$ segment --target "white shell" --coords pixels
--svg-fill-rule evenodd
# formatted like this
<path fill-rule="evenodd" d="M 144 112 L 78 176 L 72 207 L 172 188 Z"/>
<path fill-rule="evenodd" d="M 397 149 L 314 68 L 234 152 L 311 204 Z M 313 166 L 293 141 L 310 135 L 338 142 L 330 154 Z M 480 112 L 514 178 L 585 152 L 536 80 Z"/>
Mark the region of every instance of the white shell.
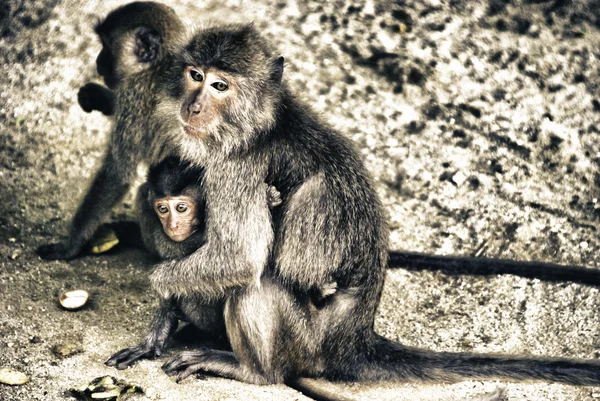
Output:
<path fill-rule="evenodd" d="M 72 310 L 80 308 L 86 304 L 89 298 L 89 293 L 84 290 L 74 290 L 66 292 L 61 296 L 59 301 L 63 308 L 67 309 Z"/>
<path fill-rule="evenodd" d="M 30 380 L 28 376 L 23 373 L 10 368 L 0 368 L 0 383 L 11 385 L 20 385 L 28 383 Z"/>

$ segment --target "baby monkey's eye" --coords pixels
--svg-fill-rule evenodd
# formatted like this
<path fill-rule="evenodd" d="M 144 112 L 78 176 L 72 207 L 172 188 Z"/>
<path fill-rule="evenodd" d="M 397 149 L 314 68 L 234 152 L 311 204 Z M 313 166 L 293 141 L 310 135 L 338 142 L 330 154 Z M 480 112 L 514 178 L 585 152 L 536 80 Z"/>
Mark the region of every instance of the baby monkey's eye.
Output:
<path fill-rule="evenodd" d="M 228 89 L 228 84 L 222 81 L 218 81 L 214 83 L 213 82 L 212 86 L 219 91 L 223 92 L 224 91 Z"/>
<path fill-rule="evenodd" d="M 168 207 L 167 207 L 164 205 L 159 205 L 157 208 L 158 212 L 162 214 L 164 214 L 168 212 L 169 211 Z"/>
<path fill-rule="evenodd" d="M 193 80 L 198 82 L 202 82 L 204 80 L 204 76 L 202 72 L 201 72 L 197 70 L 193 69 L 191 70 L 190 71 L 190 75 Z"/>
<path fill-rule="evenodd" d="M 186 204 L 182 203 L 181 203 L 176 206 L 176 210 L 180 213 L 186 212 L 188 210 L 188 206 Z"/>

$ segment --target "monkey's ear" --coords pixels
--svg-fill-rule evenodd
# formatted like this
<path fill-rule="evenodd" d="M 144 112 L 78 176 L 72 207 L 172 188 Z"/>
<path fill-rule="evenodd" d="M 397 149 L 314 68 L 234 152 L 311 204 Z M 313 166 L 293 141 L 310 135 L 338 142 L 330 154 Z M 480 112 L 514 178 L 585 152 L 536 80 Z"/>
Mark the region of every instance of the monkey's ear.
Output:
<path fill-rule="evenodd" d="M 271 78 L 273 82 L 274 82 L 278 85 L 280 85 L 281 84 L 284 67 L 284 57 L 280 56 L 272 62 Z"/>
<path fill-rule="evenodd" d="M 154 61 L 159 55 L 161 44 L 161 37 L 158 31 L 146 27 L 142 27 L 136 32 L 135 54 L 137 57 L 139 62 L 146 63 Z"/>

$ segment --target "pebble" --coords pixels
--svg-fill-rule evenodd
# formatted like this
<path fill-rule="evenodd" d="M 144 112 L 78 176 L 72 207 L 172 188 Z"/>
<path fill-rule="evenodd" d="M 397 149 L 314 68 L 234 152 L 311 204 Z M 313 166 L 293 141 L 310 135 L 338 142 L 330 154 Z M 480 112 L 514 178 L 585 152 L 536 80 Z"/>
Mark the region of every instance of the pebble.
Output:
<path fill-rule="evenodd" d="M 460 187 L 466 180 L 467 178 L 463 172 L 459 171 L 452 176 L 452 180 L 456 185 Z"/>
<path fill-rule="evenodd" d="M 64 344 L 57 344 L 52 348 L 52 352 L 56 355 L 60 357 L 67 357 L 83 352 L 83 348 L 77 344 L 71 343 L 66 343 Z"/>

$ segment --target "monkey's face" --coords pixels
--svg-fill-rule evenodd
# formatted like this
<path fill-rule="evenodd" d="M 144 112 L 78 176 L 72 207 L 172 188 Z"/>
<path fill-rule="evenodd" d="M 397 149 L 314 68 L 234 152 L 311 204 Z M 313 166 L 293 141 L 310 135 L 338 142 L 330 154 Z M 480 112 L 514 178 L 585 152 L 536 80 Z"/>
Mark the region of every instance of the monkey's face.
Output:
<path fill-rule="evenodd" d="M 104 79 L 104 81 L 108 88 L 113 89 L 116 85 L 118 81 L 115 72 L 115 67 L 116 61 L 114 56 L 109 45 L 106 43 L 106 39 L 101 38 L 103 45 L 101 52 L 98 55 L 96 59 L 96 66 L 98 74 Z"/>
<path fill-rule="evenodd" d="M 188 66 L 184 69 L 183 86 L 184 94 L 180 112 L 184 131 L 191 136 L 199 138 L 205 137 L 222 123 L 231 102 L 237 95 L 237 88 L 234 77 L 226 73 L 213 68 L 208 69 L 197 66 Z"/>
<path fill-rule="evenodd" d="M 184 241 L 198 229 L 199 223 L 197 216 L 195 203 L 193 198 L 184 195 L 174 196 L 158 198 L 154 201 L 153 207 L 161 222 L 164 232 L 168 235 L 170 239 L 176 242 Z"/>

